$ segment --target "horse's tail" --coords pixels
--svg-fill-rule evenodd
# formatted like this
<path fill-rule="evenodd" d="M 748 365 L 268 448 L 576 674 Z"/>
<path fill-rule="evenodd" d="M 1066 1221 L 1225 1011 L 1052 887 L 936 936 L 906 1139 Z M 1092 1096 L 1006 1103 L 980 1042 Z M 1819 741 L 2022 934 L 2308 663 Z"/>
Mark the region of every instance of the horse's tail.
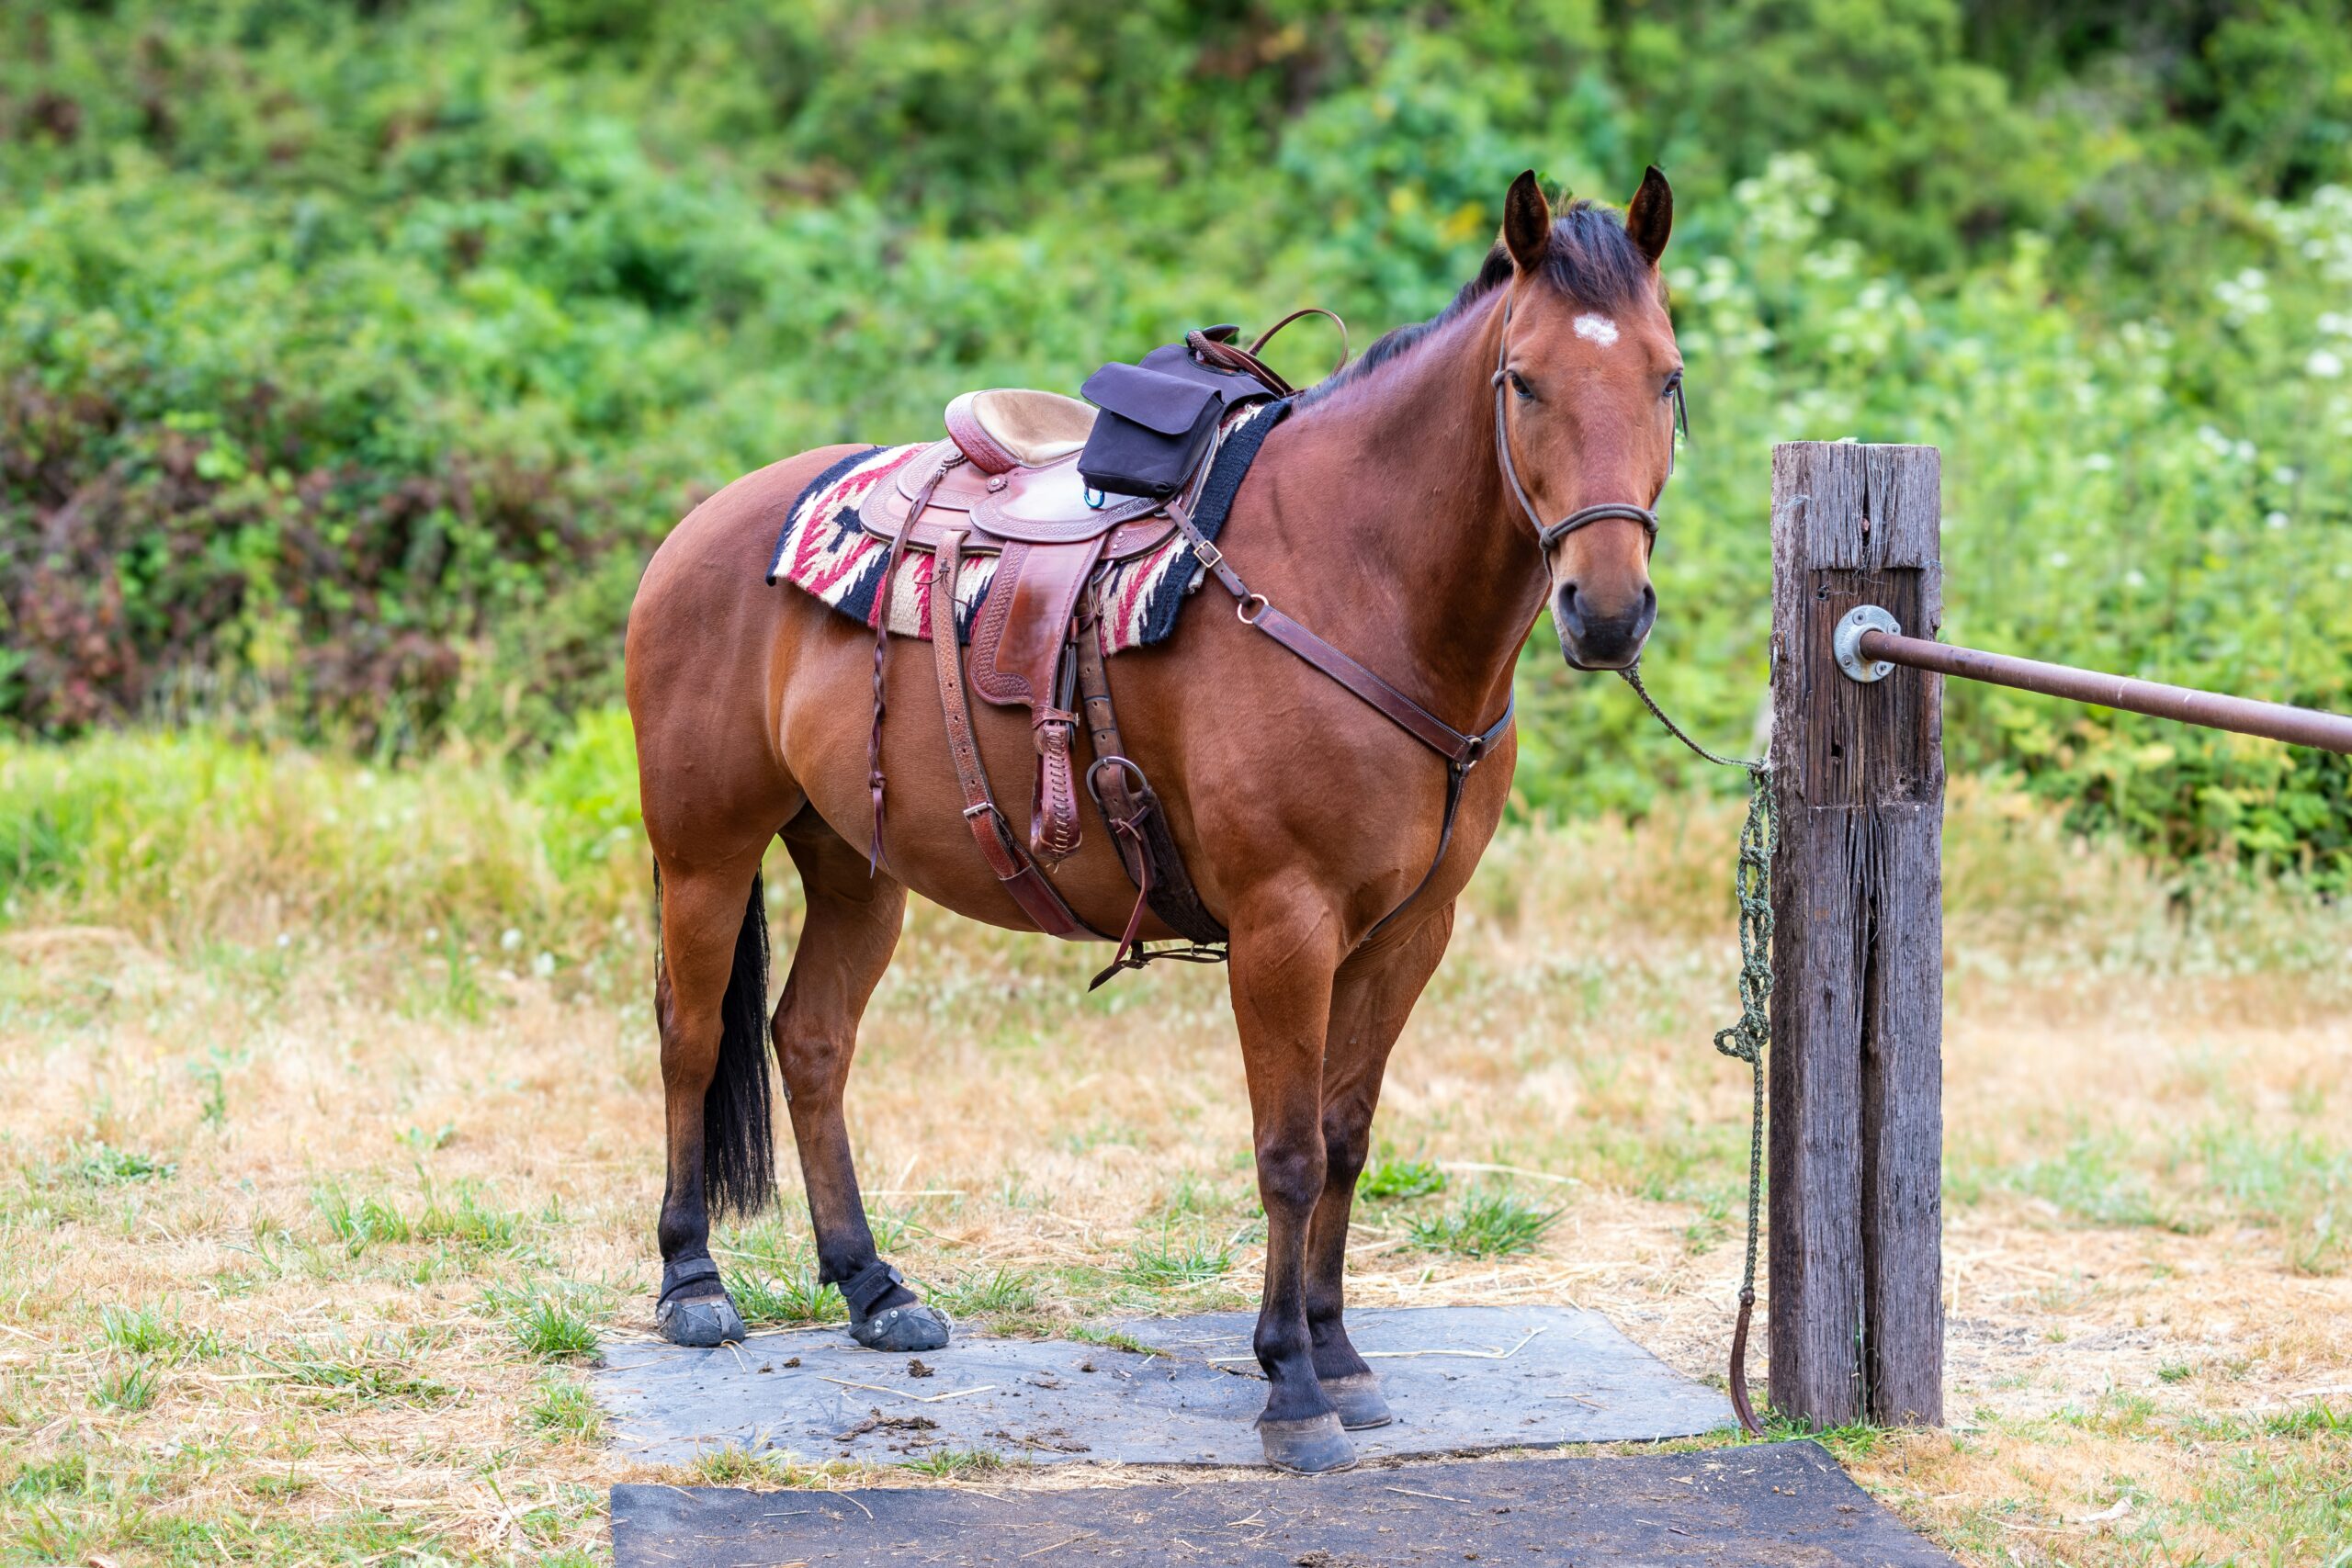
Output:
<path fill-rule="evenodd" d="M 714 1215 L 755 1213 L 764 1209 L 774 1197 L 774 1140 L 767 998 L 770 954 L 762 877 L 755 874 L 737 937 L 731 969 L 720 1009 L 721 1034 L 716 1068 L 704 1100 L 705 1200 Z M 658 866 L 654 879 L 657 911 L 661 894 Z"/>

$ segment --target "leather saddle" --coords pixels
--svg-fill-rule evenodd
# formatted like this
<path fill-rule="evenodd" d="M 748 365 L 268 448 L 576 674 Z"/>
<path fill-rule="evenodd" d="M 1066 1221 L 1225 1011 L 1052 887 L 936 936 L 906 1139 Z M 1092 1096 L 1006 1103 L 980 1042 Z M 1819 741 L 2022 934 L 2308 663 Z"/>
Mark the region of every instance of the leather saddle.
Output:
<path fill-rule="evenodd" d="M 1087 403 L 1049 391 L 1002 389 L 963 393 L 945 411 L 946 437 L 899 468 L 894 483 L 877 486 L 860 507 L 860 525 L 900 553 L 911 547 L 947 560 L 990 553 L 1000 558 L 982 612 L 970 631 L 969 688 L 994 705 L 1027 707 L 1039 761 L 1031 818 L 1029 853 L 1048 870 L 1076 852 L 1082 840 L 1072 750 L 1076 727 L 1074 629 L 1086 587 L 1101 564 L 1141 555 L 1165 543 L 1176 527 L 1161 500 L 1091 491 L 1077 473 L 1079 456 L 1096 414 Z"/>

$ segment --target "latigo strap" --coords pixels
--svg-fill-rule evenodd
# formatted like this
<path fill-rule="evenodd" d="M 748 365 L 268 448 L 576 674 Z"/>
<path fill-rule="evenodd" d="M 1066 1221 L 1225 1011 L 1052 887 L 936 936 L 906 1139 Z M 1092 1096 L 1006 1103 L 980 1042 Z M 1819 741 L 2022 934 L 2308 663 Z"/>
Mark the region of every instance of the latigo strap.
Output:
<path fill-rule="evenodd" d="M 954 586 L 960 568 L 963 530 L 946 535 L 935 557 L 931 604 L 932 640 L 949 751 L 966 803 L 963 815 L 988 864 L 1023 912 L 1046 934 L 1065 938 L 1104 937 L 1073 912 L 1022 846 L 994 800 L 974 731 L 956 632 Z"/>

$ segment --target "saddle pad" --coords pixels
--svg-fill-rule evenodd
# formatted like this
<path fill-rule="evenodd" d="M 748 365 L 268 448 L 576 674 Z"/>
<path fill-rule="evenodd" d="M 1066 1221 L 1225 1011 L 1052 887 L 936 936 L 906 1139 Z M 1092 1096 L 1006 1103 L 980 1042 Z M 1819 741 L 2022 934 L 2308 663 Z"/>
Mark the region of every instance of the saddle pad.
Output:
<path fill-rule="evenodd" d="M 927 638 L 933 567 L 931 553 L 910 548 L 886 597 L 881 587 L 890 547 L 861 526 L 859 506 L 876 485 L 895 482 L 902 468 L 935 445 L 926 442 L 854 452 L 818 475 L 788 509 L 765 580 L 788 583 L 870 628 L 883 614 L 892 635 Z M 1182 536 L 1171 535 L 1166 543 L 1145 554 L 1104 567 L 1100 579 L 1107 612 L 1103 645 L 1107 653 L 1160 642 L 1172 634 L 1183 599 L 1199 581 L 1204 570 Z M 1193 519 L 1205 538 L 1215 539 L 1263 437 L 1290 410 L 1288 400 L 1269 404 L 1252 404 L 1236 412 L 1196 507 Z M 959 641 L 967 643 L 999 563 L 996 556 L 966 557 L 955 586 Z"/>

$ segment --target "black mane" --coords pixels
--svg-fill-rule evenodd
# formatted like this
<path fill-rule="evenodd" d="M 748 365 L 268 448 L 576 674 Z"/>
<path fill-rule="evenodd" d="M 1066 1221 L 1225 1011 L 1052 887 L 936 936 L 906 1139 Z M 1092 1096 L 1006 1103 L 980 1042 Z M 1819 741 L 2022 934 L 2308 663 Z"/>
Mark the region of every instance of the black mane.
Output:
<path fill-rule="evenodd" d="M 1650 264 L 1630 239 L 1616 213 L 1579 198 L 1556 214 L 1541 271 L 1546 282 L 1577 301 L 1605 311 L 1631 303 L 1654 287 Z M 1383 335 L 1345 368 L 1299 395 L 1301 406 L 1368 377 L 1503 287 L 1513 276 L 1516 265 L 1499 240 L 1487 254 L 1479 271 L 1440 313 L 1427 321 L 1399 327 Z"/>

